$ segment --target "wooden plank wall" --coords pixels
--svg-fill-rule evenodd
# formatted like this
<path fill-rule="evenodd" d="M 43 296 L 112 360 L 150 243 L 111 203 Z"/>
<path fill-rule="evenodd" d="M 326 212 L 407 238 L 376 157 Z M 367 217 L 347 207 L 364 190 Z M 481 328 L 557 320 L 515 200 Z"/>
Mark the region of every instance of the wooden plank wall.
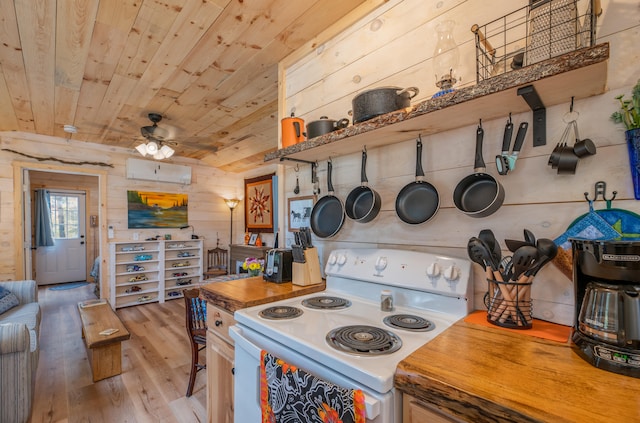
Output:
<path fill-rule="evenodd" d="M 531 125 L 515 171 L 505 176 L 498 176 L 493 159 L 501 151 L 502 133 L 507 118 L 482 122 L 485 131 L 484 154 L 487 169 L 505 188 L 506 198 L 503 206 L 492 216 L 472 219 L 456 209 L 453 203 L 453 191 L 458 182 L 473 171 L 476 126 L 468 126 L 423 138 L 424 145 L 423 162 L 427 179 L 439 192 L 441 203 L 438 213 L 430 222 L 414 226 L 405 224 L 395 215 L 395 198 L 402 187 L 415 179 L 415 140 L 370 150 L 367 165 L 368 184 L 382 196 L 382 208 L 377 218 L 366 225 L 346 219 L 341 231 L 333 238 L 317 241 L 323 263 L 332 249 L 350 247 L 392 247 L 430 251 L 466 257 L 466 241 L 484 228 L 492 229 L 500 241 L 506 238 L 522 239 L 523 228 L 531 229 L 538 237 L 557 238 L 574 219 L 588 210 L 583 194 L 586 190 L 593 196 L 594 182 L 606 180 L 609 193 L 615 189 L 618 193 L 613 206 L 639 212 L 640 207 L 634 199 L 623 129 L 610 121 L 609 116 L 616 108 L 615 95 L 629 93 L 640 76 L 640 69 L 636 65 L 639 54 L 635 45 L 640 29 L 640 10 L 635 0 L 605 1 L 601 3 L 605 11 L 598 21 L 597 42 L 608 42 L 612 45 L 607 84 L 609 92 L 575 102 L 581 138 L 591 138 L 597 146 L 597 155 L 580 160 L 576 175 L 559 175 L 546 164 L 565 127 L 563 119 L 569 108 L 569 103 L 547 108 L 547 146 L 533 148 Z M 351 99 L 359 92 L 380 86 L 419 87 L 420 93 L 414 101 L 428 99 L 437 91 L 432 62 L 438 23 L 446 19 L 455 20 L 454 38 L 459 47 L 460 61 L 458 72 L 463 85 L 475 84 L 475 47 L 471 25 L 487 23 L 526 5 L 526 1 L 494 0 L 489 8 L 483 0 L 447 0 L 443 1 L 391 0 L 337 36 L 312 50 L 296 53 L 295 62 L 285 62 L 281 83 L 287 98 L 280 102 L 280 118 L 287 116 L 293 108 L 307 123 L 325 115 L 333 119 L 343 118 L 351 108 Z M 573 315 L 573 283 L 550 264 L 540 273 L 533 286 L 534 315 L 569 325 Z M 360 185 L 360 153 L 333 158 L 333 181 L 337 196 L 344 201 L 351 190 Z M 300 196 L 312 194 L 309 166 L 305 164 L 297 174 L 291 166 L 284 168 L 282 206 L 292 196 L 298 175 L 301 189 Z M 482 297 L 487 288 L 480 267 L 475 265 L 475 309 L 483 308 Z M 326 163 L 320 163 L 319 175 L 322 195 L 326 194 Z M 532 119 L 531 112 L 512 116 L 515 125 Z M 292 243 L 293 233 L 286 231 L 287 244 Z M 477 118 L 482 118 L 482 110 L 476 110 Z M 595 208 L 605 208 L 601 201 Z"/>
<path fill-rule="evenodd" d="M 101 208 L 103 202 L 106 206 L 106 216 L 100 216 L 102 239 L 101 248 L 103 260 L 102 294 L 108 297 L 108 263 L 106 227 L 113 226 L 115 234 L 114 241 L 132 240 L 134 232 L 139 233 L 139 240 L 158 235 L 171 234 L 173 239 L 188 239 L 192 229 L 128 229 L 126 190 L 145 190 L 159 192 L 183 192 L 189 195 L 189 224 L 193 225 L 196 234 L 204 238 L 204 249 L 215 248 L 217 237 L 223 247 L 229 244 L 230 212 L 223 198 L 243 198 L 243 180 L 241 176 L 224 172 L 194 160 L 177 158 L 170 162 L 192 166 L 192 183 L 188 185 L 126 179 L 126 159 L 137 155 L 135 151 L 64 139 L 14 132 L 0 134 L 0 237 L 4 253 L 0 258 L 0 280 L 14 280 L 21 275 L 21 265 L 14 257 L 21 246 L 14 227 L 21 227 L 20 205 L 14 202 L 14 179 L 13 164 L 18 162 L 18 166 L 36 169 L 43 172 L 57 172 L 46 181 L 40 178 L 34 182 L 39 186 L 80 185 L 81 173 L 107 173 L 106 194 L 100 198 L 97 185 L 89 187 L 91 202 Z M 113 168 L 94 165 L 61 164 L 57 161 L 32 159 L 5 150 L 11 150 L 39 158 L 51 157 L 73 163 L 96 162 L 111 164 Z M 244 223 L 241 218 L 244 205 L 240 202 L 234 221 L 234 240 L 243 239 Z M 69 172 L 68 180 L 60 180 L 60 172 Z M 90 213 L 95 214 L 92 207 Z"/>

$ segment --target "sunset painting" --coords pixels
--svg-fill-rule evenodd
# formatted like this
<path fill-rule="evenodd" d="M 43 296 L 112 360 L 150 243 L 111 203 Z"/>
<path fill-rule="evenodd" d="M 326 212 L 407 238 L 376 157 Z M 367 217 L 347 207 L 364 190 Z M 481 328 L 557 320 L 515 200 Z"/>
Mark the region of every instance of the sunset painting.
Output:
<path fill-rule="evenodd" d="M 127 191 L 128 217 L 128 229 L 145 228 L 178 228 L 188 225 L 188 195 L 184 194 L 178 194 L 154 192 L 138 191 Z"/>

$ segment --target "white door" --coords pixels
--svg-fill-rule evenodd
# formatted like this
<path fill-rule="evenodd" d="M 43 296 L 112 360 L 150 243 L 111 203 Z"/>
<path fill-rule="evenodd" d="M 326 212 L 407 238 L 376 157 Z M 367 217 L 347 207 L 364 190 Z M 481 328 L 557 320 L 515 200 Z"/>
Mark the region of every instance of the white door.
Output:
<path fill-rule="evenodd" d="M 86 280 L 85 205 L 85 193 L 76 191 L 50 191 L 51 220 L 53 229 L 54 246 L 48 247 L 37 247 L 36 254 L 36 279 L 39 285 L 43 285 Z"/>

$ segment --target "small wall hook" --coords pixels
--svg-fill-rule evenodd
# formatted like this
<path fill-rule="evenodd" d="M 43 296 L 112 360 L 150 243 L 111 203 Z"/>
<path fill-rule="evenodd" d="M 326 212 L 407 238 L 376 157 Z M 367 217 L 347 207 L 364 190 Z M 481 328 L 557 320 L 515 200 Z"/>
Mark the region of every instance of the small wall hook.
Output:
<path fill-rule="evenodd" d="M 597 181 L 594 186 L 594 199 L 589 199 L 588 192 L 584 192 L 584 196 L 587 202 L 591 203 L 597 201 L 599 196 L 602 195 L 602 199 L 606 202 L 606 208 L 610 210 L 612 201 L 616 198 L 617 191 L 612 191 L 612 197 L 609 199 L 606 198 L 606 182 L 602 181 Z"/>

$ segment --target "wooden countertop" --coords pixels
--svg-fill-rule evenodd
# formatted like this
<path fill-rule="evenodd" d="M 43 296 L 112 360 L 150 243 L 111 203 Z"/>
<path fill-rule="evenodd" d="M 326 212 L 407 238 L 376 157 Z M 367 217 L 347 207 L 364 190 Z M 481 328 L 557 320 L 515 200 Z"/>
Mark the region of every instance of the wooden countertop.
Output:
<path fill-rule="evenodd" d="M 201 287 L 201 296 L 208 302 L 214 305 L 222 308 L 232 313 L 237 310 L 257 305 L 322 291 L 325 289 L 325 283 L 305 286 L 294 285 L 290 282 L 280 284 L 269 282 L 265 282 L 261 276 L 233 280 L 225 282 L 217 282 L 208 284 Z"/>
<path fill-rule="evenodd" d="M 593 367 L 574 352 L 568 343 L 555 342 L 526 335 L 514 330 L 507 331 L 460 321 L 413 353 L 398 365 L 394 382 L 398 389 L 461 419 L 472 422 L 623 422 L 640 421 L 640 379 L 619 375 Z"/>

